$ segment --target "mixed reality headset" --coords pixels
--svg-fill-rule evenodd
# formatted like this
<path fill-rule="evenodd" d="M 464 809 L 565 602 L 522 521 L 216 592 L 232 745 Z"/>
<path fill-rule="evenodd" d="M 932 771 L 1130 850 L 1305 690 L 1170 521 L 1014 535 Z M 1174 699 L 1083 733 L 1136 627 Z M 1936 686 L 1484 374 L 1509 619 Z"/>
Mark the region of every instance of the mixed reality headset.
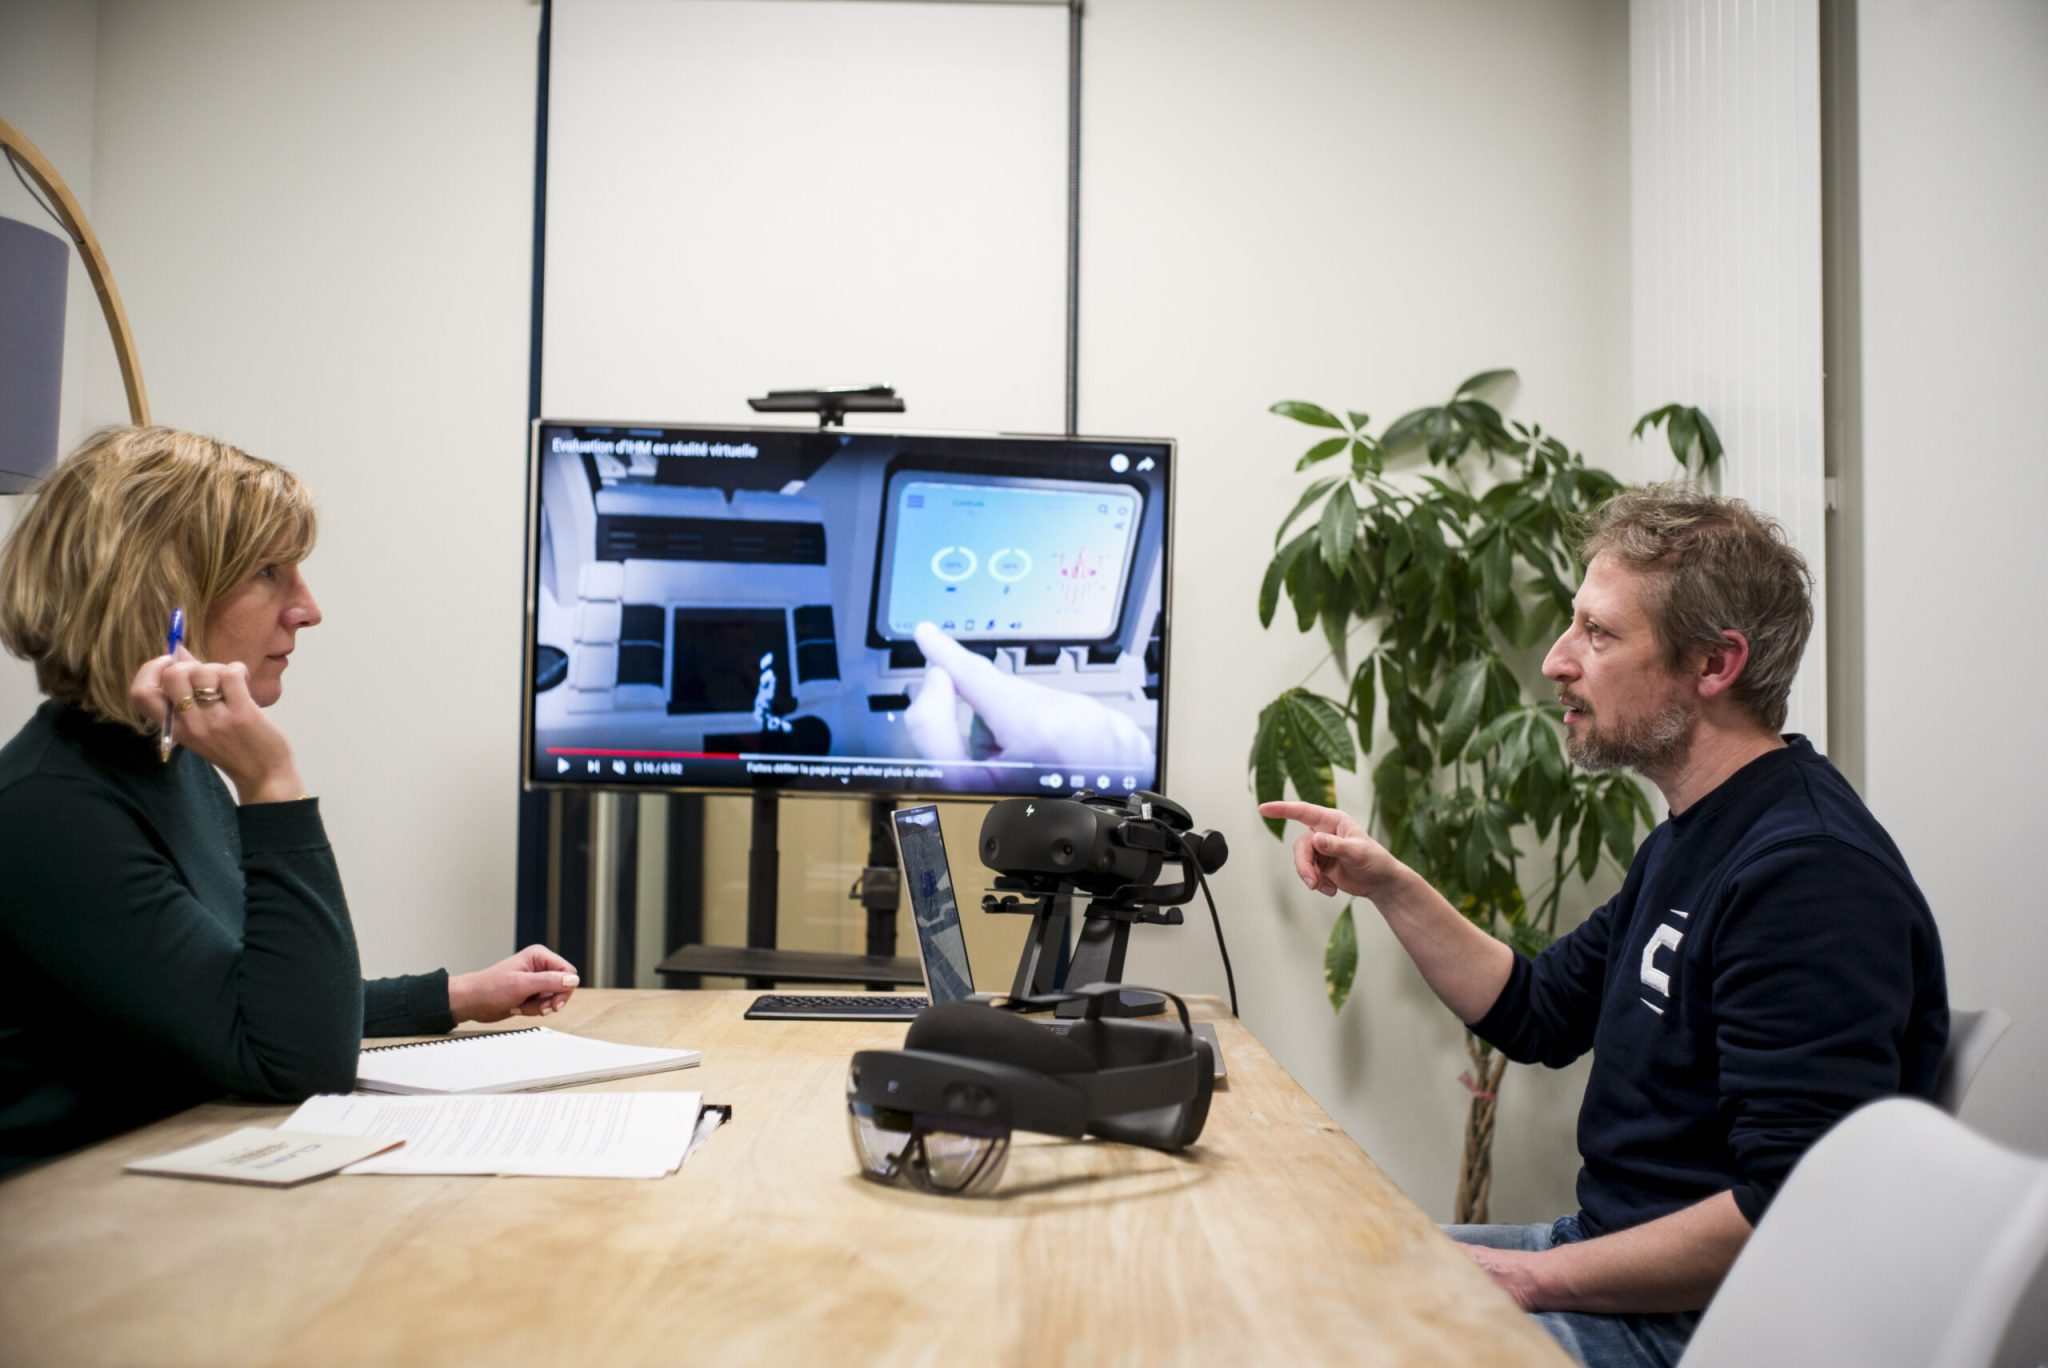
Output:
<path fill-rule="evenodd" d="M 1214 1086 L 1212 1048 L 1193 1032 L 1185 1002 L 1173 993 L 1160 993 L 1178 1010 L 1179 1026 L 1102 1016 L 1103 1008 L 1124 986 L 1095 984 L 1065 992 L 1019 998 L 983 995 L 927 1008 L 910 1025 L 903 1050 L 860 1050 L 852 1059 L 847 1085 L 850 1135 L 865 1177 L 885 1182 L 901 1177 L 922 1191 L 976 1195 L 994 1189 L 1006 1165 L 1011 1135 L 1016 1129 L 1080 1139 L 1084 1135 L 1174 1152 L 1197 1140 L 1206 1120 Z M 1079 1001 L 1086 1013 L 1058 1033 L 1017 1013 Z"/>

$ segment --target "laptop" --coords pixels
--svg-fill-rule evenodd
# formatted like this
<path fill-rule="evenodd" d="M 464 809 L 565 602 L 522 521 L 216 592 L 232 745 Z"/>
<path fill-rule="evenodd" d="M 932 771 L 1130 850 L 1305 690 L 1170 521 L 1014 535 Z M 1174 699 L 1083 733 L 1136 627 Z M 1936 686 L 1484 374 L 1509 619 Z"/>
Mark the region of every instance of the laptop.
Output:
<path fill-rule="evenodd" d="M 757 997 L 745 1014 L 746 1019 L 908 1021 L 931 1004 L 957 1001 L 973 994 L 974 985 L 936 805 L 923 805 L 894 811 L 892 821 L 928 995 L 886 993 L 770 994 Z M 1215 1078 L 1227 1076 L 1214 1026 L 1203 1021 L 1192 1027 L 1211 1047 Z M 1072 1021 L 1026 1018 L 1059 1034 L 1071 1029 Z"/>
<path fill-rule="evenodd" d="M 928 996 L 888 993 L 770 994 L 758 997 L 745 1013 L 747 1019 L 909 1021 L 931 1004 L 955 1001 L 971 995 L 975 990 L 936 805 L 923 805 L 894 811 L 892 821 Z"/>

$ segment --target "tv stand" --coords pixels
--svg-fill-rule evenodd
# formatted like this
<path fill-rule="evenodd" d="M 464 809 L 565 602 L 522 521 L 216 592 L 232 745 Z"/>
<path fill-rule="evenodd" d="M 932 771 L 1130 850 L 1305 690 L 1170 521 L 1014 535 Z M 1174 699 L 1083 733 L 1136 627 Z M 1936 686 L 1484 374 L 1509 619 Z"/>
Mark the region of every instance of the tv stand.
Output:
<path fill-rule="evenodd" d="M 901 881 L 890 827 L 891 799 L 868 799 L 870 825 L 868 864 L 854 890 L 867 913 L 866 954 L 856 955 L 778 949 L 779 861 L 779 793 L 774 790 L 756 790 L 752 796 L 746 947 L 731 947 L 690 944 L 679 947 L 655 966 L 662 976 L 743 976 L 753 990 L 773 989 L 779 982 L 858 982 L 876 991 L 924 982 L 919 960 L 894 956 Z"/>

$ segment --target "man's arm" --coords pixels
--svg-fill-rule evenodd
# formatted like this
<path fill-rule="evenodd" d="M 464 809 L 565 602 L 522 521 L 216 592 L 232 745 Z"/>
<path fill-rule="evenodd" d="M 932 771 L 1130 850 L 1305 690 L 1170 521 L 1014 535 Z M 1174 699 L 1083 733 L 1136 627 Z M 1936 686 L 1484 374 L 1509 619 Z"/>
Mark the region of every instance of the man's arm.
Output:
<path fill-rule="evenodd" d="M 1753 1229 L 1737 1207 L 1731 1192 L 1723 1192 L 1693 1205 L 1626 1230 L 1538 1252 L 1460 1246 L 1526 1310 L 1618 1313 L 1654 1313 L 1698 1310 L 1707 1306 Z"/>
<path fill-rule="evenodd" d="M 1307 803 L 1280 801 L 1261 804 L 1261 816 L 1296 821 L 1310 828 L 1295 843 L 1296 870 L 1308 887 L 1330 896 L 1342 891 L 1372 901 L 1436 995 L 1468 1026 L 1486 1016 L 1510 978 L 1515 952 L 1461 915 L 1435 888 L 1380 845 L 1354 820 L 1341 811 Z"/>

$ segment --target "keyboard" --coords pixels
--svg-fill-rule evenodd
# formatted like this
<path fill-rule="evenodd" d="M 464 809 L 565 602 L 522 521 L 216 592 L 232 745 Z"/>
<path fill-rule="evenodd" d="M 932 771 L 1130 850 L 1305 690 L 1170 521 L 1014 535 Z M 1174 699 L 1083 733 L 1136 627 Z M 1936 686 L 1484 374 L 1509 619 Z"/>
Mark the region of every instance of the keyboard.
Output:
<path fill-rule="evenodd" d="M 890 993 L 840 994 L 768 994 L 757 997 L 744 1015 L 747 1020 L 862 1020 L 909 1021 L 931 1004 L 928 996 Z"/>

